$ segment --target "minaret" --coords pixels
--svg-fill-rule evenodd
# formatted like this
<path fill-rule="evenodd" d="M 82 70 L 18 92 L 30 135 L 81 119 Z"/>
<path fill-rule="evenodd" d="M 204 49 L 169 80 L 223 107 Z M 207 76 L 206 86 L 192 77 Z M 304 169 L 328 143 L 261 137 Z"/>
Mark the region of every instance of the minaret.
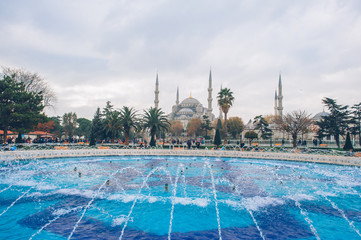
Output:
<path fill-rule="evenodd" d="M 223 119 L 222 110 L 220 105 L 219 108 L 219 119 Z M 220 90 L 222 90 L 222 86 L 221 84 Z"/>
<path fill-rule="evenodd" d="M 274 108 L 274 112 L 275 110 L 274 115 L 277 116 L 278 116 L 278 105 L 277 107 L 278 103 L 277 105 L 278 99 L 277 94 L 277 90 L 275 90 L 275 100 L 274 105 L 275 103 Z"/>
<path fill-rule="evenodd" d="M 176 100 L 176 104 L 178 107 L 179 103 L 179 87 L 177 86 Z"/>
<path fill-rule="evenodd" d="M 212 120 L 212 99 L 213 101 L 212 96 L 212 76 L 211 71 L 210 69 L 209 80 L 208 95 L 208 115 L 210 120 Z"/>
<path fill-rule="evenodd" d="M 279 76 L 278 94 L 278 104 L 277 108 L 278 110 L 278 114 L 282 119 L 283 113 L 283 107 L 282 103 L 283 97 L 282 92 L 282 88 L 281 73 Z"/>
<path fill-rule="evenodd" d="M 156 81 L 155 94 L 155 98 L 154 102 L 155 104 L 155 108 L 158 108 L 159 102 L 159 83 L 158 78 L 158 74 L 157 72 Z"/>

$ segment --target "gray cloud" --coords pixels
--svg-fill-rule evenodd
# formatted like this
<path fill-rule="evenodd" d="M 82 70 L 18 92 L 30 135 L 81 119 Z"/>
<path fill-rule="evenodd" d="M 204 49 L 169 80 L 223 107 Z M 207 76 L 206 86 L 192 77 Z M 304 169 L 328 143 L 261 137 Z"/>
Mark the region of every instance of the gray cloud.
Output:
<path fill-rule="evenodd" d="M 153 105 L 155 77 L 158 70 L 160 83 L 160 105 L 166 112 L 170 111 L 175 99 L 176 87 L 180 87 L 181 98 L 188 97 L 190 93 L 206 105 L 209 69 L 212 65 L 214 99 L 221 84 L 234 92 L 235 102 L 230 111 L 230 116 L 241 116 L 245 121 L 259 114 L 273 113 L 273 99 L 279 72 L 283 78 L 285 111 L 304 109 L 314 114 L 322 110 L 321 99 L 326 96 L 336 98 L 340 103 L 349 105 L 360 102 L 358 90 L 361 86 L 359 79 L 361 75 L 361 28 L 361 2 L 356 0 L 346 1 L 304 1 L 298 2 L 282 0 L 268 1 L 242 1 L 230 0 L 219 2 L 212 2 L 201 0 L 191 2 L 158 0 L 150 1 L 24 1 L 0 2 L 0 30 L 2 34 L 0 41 L 0 65 L 24 68 L 42 74 L 58 94 L 58 103 L 54 114 L 61 115 L 65 112 L 75 111 L 80 116 L 91 118 L 97 106 L 103 107 L 108 99 L 117 107 L 125 105 L 143 109 Z M 213 108 L 217 108 L 214 100 Z"/>

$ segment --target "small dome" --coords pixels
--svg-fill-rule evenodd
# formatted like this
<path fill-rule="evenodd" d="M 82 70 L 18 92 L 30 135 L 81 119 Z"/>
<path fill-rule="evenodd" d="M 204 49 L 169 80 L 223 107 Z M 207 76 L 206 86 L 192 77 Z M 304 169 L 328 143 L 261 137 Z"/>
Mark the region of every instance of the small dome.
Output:
<path fill-rule="evenodd" d="M 197 105 L 201 103 L 196 99 L 191 97 L 190 97 L 185 99 L 181 102 L 181 106 L 183 104 L 190 104 L 198 106 Z"/>
<path fill-rule="evenodd" d="M 329 115 L 331 113 L 326 112 L 322 111 L 324 112 L 317 113 L 312 119 L 315 121 L 318 121 L 322 119 L 322 117 L 325 117 Z"/>

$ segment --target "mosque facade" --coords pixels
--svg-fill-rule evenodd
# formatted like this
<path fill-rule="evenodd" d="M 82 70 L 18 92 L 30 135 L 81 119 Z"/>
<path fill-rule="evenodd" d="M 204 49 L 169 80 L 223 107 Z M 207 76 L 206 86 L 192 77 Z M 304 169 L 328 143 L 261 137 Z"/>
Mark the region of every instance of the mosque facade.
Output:
<path fill-rule="evenodd" d="M 213 90 L 212 85 L 212 75 L 210 70 L 209 78 L 208 95 L 207 101 L 209 106 L 204 107 L 199 100 L 190 96 L 182 101 L 179 101 L 179 89 L 177 86 L 176 98 L 175 105 L 172 106 L 172 111 L 168 115 L 168 120 L 173 121 L 181 121 L 185 129 L 191 119 L 196 118 L 202 119 L 204 115 L 207 115 L 210 120 L 214 121 L 215 117 L 212 111 L 212 100 L 213 102 L 212 93 Z M 159 100 L 159 87 L 158 74 L 156 78 L 155 99 L 155 107 L 158 108 Z"/>

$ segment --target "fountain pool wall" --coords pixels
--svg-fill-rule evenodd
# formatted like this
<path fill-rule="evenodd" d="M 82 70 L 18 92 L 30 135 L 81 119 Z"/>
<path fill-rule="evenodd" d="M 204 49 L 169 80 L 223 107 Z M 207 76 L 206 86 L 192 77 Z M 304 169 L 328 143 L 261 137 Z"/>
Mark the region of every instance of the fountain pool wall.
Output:
<path fill-rule="evenodd" d="M 49 155 L 48 151 L 35 153 L 16 153 L 17 157 L 3 156 L 0 172 L 0 239 L 356 239 L 360 238 L 361 220 L 361 173 L 359 167 L 276 160 L 210 156 L 129 156 L 131 152 L 126 152 L 128 156 L 56 157 L 56 152 L 51 152 L 53 158 L 39 159 Z M 67 150 L 62 156 L 69 156 L 76 153 Z M 99 153 L 113 155 L 108 150 Z M 84 151 L 83 155 L 94 153 Z"/>

